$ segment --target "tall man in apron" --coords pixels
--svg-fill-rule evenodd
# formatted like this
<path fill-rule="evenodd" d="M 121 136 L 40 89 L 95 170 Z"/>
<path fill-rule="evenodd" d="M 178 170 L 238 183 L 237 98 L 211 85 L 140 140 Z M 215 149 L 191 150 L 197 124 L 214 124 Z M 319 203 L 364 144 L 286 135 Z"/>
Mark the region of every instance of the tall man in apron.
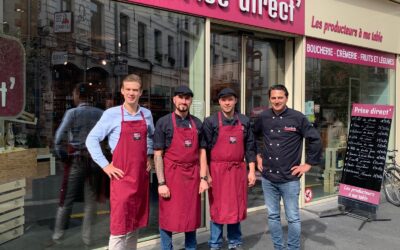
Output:
<path fill-rule="evenodd" d="M 137 229 L 147 226 L 149 215 L 149 184 L 150 156 L 153 152 L 153 146 L 152 137 L 154 132 L 154 128 L 152 115 L 149 110 L 138 105 L 139 99 L 142 93 L 142 84 L 139 76 L 132 74 L 124 78 L 121 88 L 121 93 L 124 97 L 124 101 L 123 105 L 114 107 L 109 109 L 104 112 L 102 117 L 89 134 L 86 141 L 87 147 L 93 159 L 104 171 L 111 178 L 110 195 L 111 212 L 110 219 L 110 231 L 109 250 L 126 250 L 136 249 L 137 241 Z M 108 136 L 108 142 L 113 154 L 111 163 L 110 164 L 101 151 L 100 142 Z"/>
<path fill-rule="evenodd" d="M 256 159 L 255 148 L 255 142 L 253 133 L 249 118 L 244 115 L 235 112 L 235 106 L 237 102 L 237 94 L 230 88 L 224 88 L 218 95 L 218 99 L 221 111 L 205 119 L 203 126 L 203 139 L 201 145 L 207 149 L 210 166 L 210 172 L 212 180 L 212 185 L 209 190 L 210 213 L 211 219 L 210 225 L 211 229 L 209 243 L 210 249 L 222 249 L 223 224 L 227 224 L 228 249 L 242 249 L 242 242 L 240 222 L 246 218 L 247 204 L 247 187 L 253 187 L 256 181 L 255 172 L 255 163 Z M 245 158 L 249 165 L 249 172 L 247 173 Z"/>
<path fill-rule="evenodd" d="M 185 232 L 185 249 L 196 249 L 196 229 L 200 227 L 200 194 L 208 189 L 207 177 L 207 166 L 205 160 L 200 165 L 200 158 L 206 159 L 200 155 L 199 143 L 201 139 L 200 133 L 202 124 L 198 118 L 189 114 L 189 109 L 192 102 L 193 93 L 187 86 L 180 86 L 175 89 L 173 100 L 175 107 L 175 111 L 160 118 L 157 123 L 154 138 L 154 159 L 158 181 L 159 203 L 159 221 L 161 241 L 161 246 L 163 250 L 169 250 L 173 249 L 172 240 L 172 232 Z"/>

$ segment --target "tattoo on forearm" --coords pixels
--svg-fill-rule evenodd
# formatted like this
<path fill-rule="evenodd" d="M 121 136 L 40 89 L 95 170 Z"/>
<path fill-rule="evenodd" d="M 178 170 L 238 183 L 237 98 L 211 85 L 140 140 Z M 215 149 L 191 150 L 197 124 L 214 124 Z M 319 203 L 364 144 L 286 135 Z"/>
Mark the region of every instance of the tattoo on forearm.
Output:
<path fill-rule="evenodd" d="M 155 167 L 157 176 L 159 182 L 161 182 L 165 181 L 164 172 L 164 167 L 163 160 L 162 156 L 158 155 L 155 155 L 154 158 Z"/>

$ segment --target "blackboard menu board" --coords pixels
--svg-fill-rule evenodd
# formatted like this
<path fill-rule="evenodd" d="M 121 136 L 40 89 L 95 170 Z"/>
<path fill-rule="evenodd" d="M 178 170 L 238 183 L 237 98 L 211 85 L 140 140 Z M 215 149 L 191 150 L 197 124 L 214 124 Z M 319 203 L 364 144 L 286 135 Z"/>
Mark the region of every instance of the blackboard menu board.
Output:
<path fill-rule="evenodd" d="M 379 204 L 380 192 L 386 158 L 387 148 L 389 140 L 391 121 L 393 113 L 393 106 L 384 105 L 353 104 L 351 121 L 349 130 L 345 161 L 339 188 L 339 195 L 358 200 L 375 204 Z"/>

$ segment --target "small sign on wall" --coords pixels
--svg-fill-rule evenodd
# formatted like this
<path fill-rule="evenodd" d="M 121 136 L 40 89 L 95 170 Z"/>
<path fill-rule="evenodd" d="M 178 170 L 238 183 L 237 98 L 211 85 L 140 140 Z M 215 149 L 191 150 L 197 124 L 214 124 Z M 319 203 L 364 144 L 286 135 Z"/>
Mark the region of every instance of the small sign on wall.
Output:
<path fill-rule="evenodd" d="M 57 33 L 68 33 L 72 32 L 72 12 L 58 12 L 54 14 L 54 32 Z"/>

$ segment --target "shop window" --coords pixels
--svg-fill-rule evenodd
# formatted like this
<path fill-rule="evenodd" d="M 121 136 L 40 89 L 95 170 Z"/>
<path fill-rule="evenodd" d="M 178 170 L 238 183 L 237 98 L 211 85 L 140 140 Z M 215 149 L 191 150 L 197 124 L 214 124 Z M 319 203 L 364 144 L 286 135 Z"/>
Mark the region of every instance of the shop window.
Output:
<path fill-rule="evenodd" d="M 146 35 L 146 26 L 144 23 L 140 22 L 138 22 L 138 56 L 141 58 L 145 58 L 146 56 L 146 49 L 145 45 Z"/>
<path fill-rule="evenodd" d="M 321 162 L 318 166 L 313 167 L 310 172 L 306 174 L 305 186 L 313 190 L 314 200 L 337 194 L 338 190 L 338 185 L 341 177 L 346 147 L 347 134 L 349 127 L 352 103 L 375 104 L 389 104 L 390 98 L 389 87 L 394 85 L 394 70 L 389 69 L 330 61 L 311 58 L 306 58 L 306 85 L 305 92 L 306 102 L 305 104 L 306 108 L 305 113 L 308 118 L 318 130 L 322 139 L 323 151 Z"/>
<path fill-rule="evenodd" d="M 124 53 L 128 53 L 128 39 L 129 41 L 128 31 L 129 17 L 123 14 L 120 14 L 120 51 Z"/>
<path fill-rule="evenodd" d="M 89 90 L 85 99 L 89 104 L 103 110 L 121 104 L 120 89 L 121 80 L 128 74 L 134 73 L 140 75 L 142 79 L 143 93 L 139 101 L 141 106 L 150 108 L 155 124 L 160 117 L 173 111 L 172 96 L 174 88 L 180 85 L 189 85 L 195 94 L 197 103 L 204 103 L 204 27 L 205 19 L 160 10 L 153 12 L 152 8 L 113 1 L 98 0 L 84 1 L 71 0 L 39 1 L 41 5 L 31 4 L 32 9 L 27 9 L 29 1 L 13 0 L 1 1 L 3 6 L 0 10 L 1 19 L 0 30 L 20 42 L 25 48 L 25 71 L 26 85 L 25 106 L 21 115 L 15 118 L 0 117 L 0 132 L 3 137 L 7 127 L 7 152 L 0 150 L 0 158 L 8 160 L 0 162 L 0 187 L 4 184 L 20 194 L 16 200 L 4 201 L 13 205 L 0 208 L 2 218 L 10 218 L 10 220 L 1 222 L 0 249 L 58 249 L 84 249 L 85 245 L 82 241 L 82 227 L 85 216 L 83 199 L 85 190 L 78 189 L 69 222 L 64 229 L 65 233 L 59 245 L 51 241 L 54 231 L 56 214 L 63 195 L 64 181 L 72 169 L 68 162 L 76 154 L 86 154 L 84 142 L 89 131 L 77 128 L 65 133 L 61 146 L 68 157 L 58 157 L 54 141 L 58 130 L 65 114 L 75 106 L 73 91 L 77 83 L 86 82 Z M 105 183 L 99 191 L 95 208 L 96 220 L 93 220 L 91 248 L 100 249 L 108 245 L 110 205 L 106 188 L 110 185 Z M 150 192 L 150 207 L 149 226 L 140 230 L 139 241 L 159 238 L 157 176 L 151 171 L 149 180 Z M 54 14 L 61 11 L 73 11 L 74 26 L 71 33 L 54 33 L 54 29 L 41 29 L 53 22 Z M 198 23 L 200 35 L 189 34 L 182 26 L 185 19 L 190 23 Z M 165 64 L 155 63 L 153 52 L 156 46 L 155 42 Z M 149 29 L 160 31 L 159 41 L 153 40 L 153 34 L 147 39 Z M 97 165 L 86 168 L 82 165 L 82 169 L 102 174 L 101 170 Z M 204 117 L 201 109 L 194 108 L 191 112 L 200 118 Z M 202 202 L 202 226 L 205 225 L 205 202 Z M 168 29 L 168 37 L 162 45 L 161 33 Z M 186 42 L 186 69 L 183 61 L 184 41 Z M 100 179 L 94 176 L 89 180 L 108 180 L 100 175 Z M 81 142 L 75 139 L 74 133 L 80 133 Z M 88 118 L 77 115 L 75 119 L 84 121 Z M 9 148 L 14 142 L 14 149 Z M 31 20 L 29 28 L 27 20 Z M 108 148 L 106 141 L 103 146 Z M 8 192 L 8 188 L 1 191 Z M 190 51 L 189 44 L 193 46 Z M 15 12 L 17 6 L 19 11 Z"/>

